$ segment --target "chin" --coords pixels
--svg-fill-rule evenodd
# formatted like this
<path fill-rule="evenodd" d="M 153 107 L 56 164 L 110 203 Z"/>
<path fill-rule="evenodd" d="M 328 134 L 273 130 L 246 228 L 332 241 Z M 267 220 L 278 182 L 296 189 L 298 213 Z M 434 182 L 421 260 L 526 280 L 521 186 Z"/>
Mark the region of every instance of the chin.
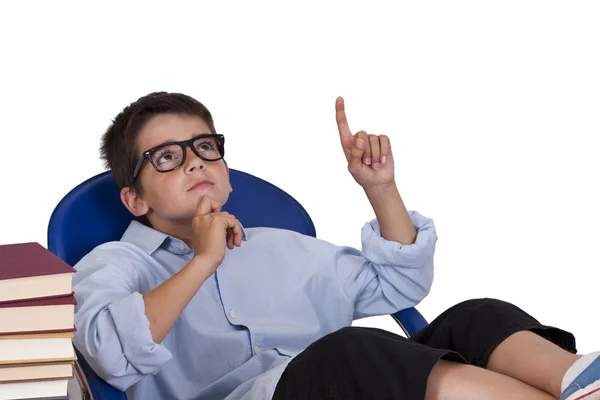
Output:
<path fill-rule="evenodd" d="M 224 196 L 224 195 L 214 188 L 209 188 L 207 189 L 198 189 L 188 192 L 189 193 L 194 202 L 198 202 L 201 198 L 205 196 L 209 196 L 214 199 L 223 204 L 224 200 L 226 200 L 228 196 Z"/>

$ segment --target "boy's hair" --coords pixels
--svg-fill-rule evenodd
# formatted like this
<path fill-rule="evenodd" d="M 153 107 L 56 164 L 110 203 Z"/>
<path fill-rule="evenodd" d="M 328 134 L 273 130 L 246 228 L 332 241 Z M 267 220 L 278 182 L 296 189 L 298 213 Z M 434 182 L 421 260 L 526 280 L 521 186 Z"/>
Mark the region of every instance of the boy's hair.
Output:
<path fill-rule="evenodd" d="M 147 122 L 155 116 L 162 114 L 182 114 L 200 117 L 208 126 L 211 133 L 216 133 L 212 116 L 208 109 L 194 98 L 180 93 L 154 92 L 140 98 L 126 107 L 113 119 L 112 123 L 102 137 L 100 151 L 105 167 L 111 170 L 119 188 L 130 187 L 138 194 L 142 194 L 141 179 L 137 179 L 134 184 L 133 175 L 135 167 L 139 159 L 139 151 L 137 141 L 140 132 Z"/>

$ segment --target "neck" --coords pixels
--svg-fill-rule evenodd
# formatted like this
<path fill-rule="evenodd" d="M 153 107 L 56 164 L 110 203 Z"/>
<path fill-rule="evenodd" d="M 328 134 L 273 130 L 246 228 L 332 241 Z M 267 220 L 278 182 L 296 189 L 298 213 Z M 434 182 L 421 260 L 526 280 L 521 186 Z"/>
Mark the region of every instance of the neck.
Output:
<path fill-rule="evenodd" d="M 171 236 L 179 239 L 183 241 L 190 249 L 194 250 L 193 241 L 194 237 L 192 221 L 191 219 L 182 220 L 174 221 L 166 221 L 162 220 L 158 221 L 153 221 L 150 217 L 149 220 L 152 228 Z"/>

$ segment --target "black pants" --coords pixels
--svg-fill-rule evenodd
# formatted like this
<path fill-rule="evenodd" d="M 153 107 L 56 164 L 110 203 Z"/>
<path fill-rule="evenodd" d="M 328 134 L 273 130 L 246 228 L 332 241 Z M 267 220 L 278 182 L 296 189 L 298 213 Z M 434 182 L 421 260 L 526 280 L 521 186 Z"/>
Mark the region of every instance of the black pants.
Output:
<path fill-rule="evenodd" d="M 493 299 L 477 299 L 460 303 L 447 310 L 425 328 L 409 339 L 380 329 L 355 327 L 347 327 L 330 334 L 314 342 L 289 363 L 277 386 L 272 400 L 420 400 L 425 398 L 427 380 L 434 365 L 441 359 L 471 364 L 485 368 L 489 357 L 493 350 L 509 336 L 518 331 L 529 330 L 539 335 L 572 353 L 576 353 L 575 338 L 571 333 L 552 327 L 543 325 L 519 308 L 509 303 Z"/>

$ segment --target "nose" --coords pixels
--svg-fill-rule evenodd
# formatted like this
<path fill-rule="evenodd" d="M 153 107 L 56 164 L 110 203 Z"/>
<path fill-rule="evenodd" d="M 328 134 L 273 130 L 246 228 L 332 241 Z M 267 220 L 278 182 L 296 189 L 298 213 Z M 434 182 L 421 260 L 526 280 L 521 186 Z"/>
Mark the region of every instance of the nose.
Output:
<path fill-rule="evenodd" d="M 205 164 L 204 160 L 203 160 L 194 153 L 190 147 L 186 147 L 186 160 L 184 165 L 184 169 L 186 172 L 190 172 L 197 168 L 201 169 L 205 169 Z"/>

